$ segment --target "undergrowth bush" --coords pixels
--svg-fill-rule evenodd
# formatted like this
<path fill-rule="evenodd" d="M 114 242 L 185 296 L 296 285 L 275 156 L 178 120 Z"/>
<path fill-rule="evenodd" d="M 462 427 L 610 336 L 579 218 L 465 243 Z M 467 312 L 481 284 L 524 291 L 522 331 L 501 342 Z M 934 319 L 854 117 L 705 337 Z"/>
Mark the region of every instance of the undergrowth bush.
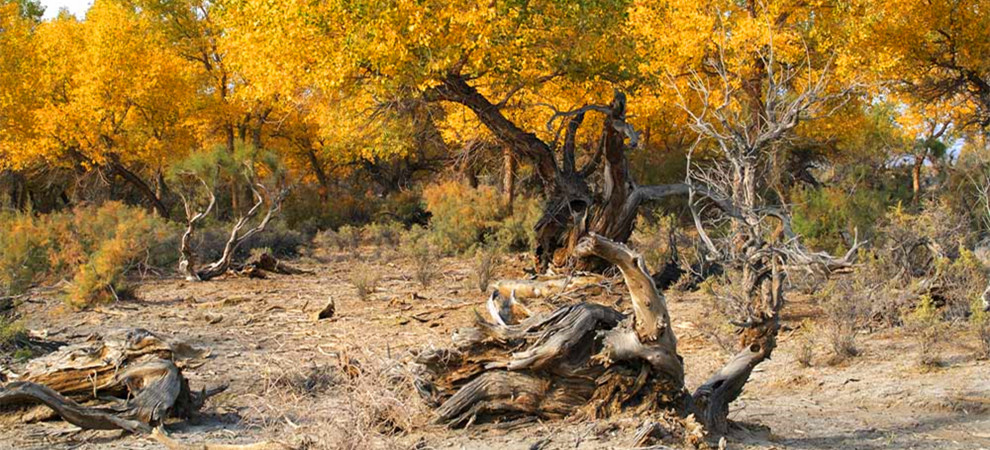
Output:
<path fill-rule="evenodd" d="M 402 247 L 405 254 L 412 259 L 415 269 L 415 278 L 421 285 L 424 288 L 428 287 L 436 277 L 440 276 L 439 252 L 427 236 L 427 232 L 421 227 L 414 225 L 409 231 L 403 234 L 402 239 Z"/>
<path fill-rule="evenodd" d="M 984 305 L 981 298 L 977 297 L 972 300 L 971 307 L 970 325 L 973 330 L 978 343 L 978 359 L 990 359 L 990 312 L 985 311 Z"/>
<path fill-rule="evenodd" d="M 485 186 L 473 188 L 464 183 L 456 181 L 449 181 L 427 187 L 423 193 L 428 211 L 431 215 L 430 228 L 430 238 L 440 251 L 446 254 L 458 254 L 468 252 L 480 244 L 490 245 L 496 243 L 501 247 L 516 250 L 523 250 L 532 248 L 535 238 L 534 227 L 542 213 L 539 202 L 534 199 L 517 199 L 514 205 L 512 214 L 506 214 L 501 206 L 502 202 L 498 193 L 493 187 Z"/>
<path fill-rule="evenodd" d="M 499 217 L 499 197 L 494 188 L 485 185 L 475 189 L 464 183 L 456 181 L 448 181 L 427 187 L 424 191 L 427 209 L 432 214 L 430 226 L 436 243 L 440 250 L 449 254 L 465 252 L 482 240 L 486 232 L 497 225 Z"/>
<path fill-rule="evenodd" d="M 67 302 L 77 308 L 114 298 L 122 290 L 125 272 L 141 263 L 153 263 L 162 261 L 152 257 L 160 252 L 156 243 L 168 241 L 178 230 L 142 209 L 128 206 L 118 202 L 109 202 L 99 206 L 81 206 L 70 211 L 37 216 L 30 213 L 3 213 L 0 218 L 0 286 L 9 294 L 20 292 L 34 284 L 55 282 L 64 278 L 71 278 L 72 282 L 65 293 Z"/>
<path fill-rule="evenodd" d="M 848 278 L 829 280 L 823 289 L 816 296 L 823 312 L 823 321 L 821 327 L 832 354 L 830 364 L 836 364 L 859 354 L 856 344 L 856 338 L 860 321 L 865 316 L 865 312 L 869 307 L 871 298 L 869 290 L 864 290 L 857 280 Z"/>
<path fill-rule="evenodd" d="M 493 277 L 496 268 L 499 264 L 500 255 L 501 251 L 497 245 L 491 244 L 477 248 L 476 252 L 474 270 L 475 268 L 475 280 L 479 289 L 482 294 L 486 292 Z"/>
<path fill-rule="evenodd" d="M 919 344 L 918 361 L 921 366 L 932 367 L 941 364 L 941 360 L 939 352 L 939 346 L 944 337 L 948 324 L 943 320 L 942 315 L 936 306 L 933 298 L 928 295 L 922 295 L 915 309 L 905 317 L 904 322 L 911 334 L 915 336 Z"/>
<path fill-rule="evenodd" d="M 888 206 L 887 194 L 883 192 L 861 187 L 850 192 L 840 187 L 829 187 L 800 189 L 792 192 L 793 212 L 793 227 L 795 232 L 802 236 L 803 242 L 811 248 L 842 254 L 846 250 L 854 233 L 857 229 L 861 238 L 871 235 L 875 224 L 884 214 Z"/>

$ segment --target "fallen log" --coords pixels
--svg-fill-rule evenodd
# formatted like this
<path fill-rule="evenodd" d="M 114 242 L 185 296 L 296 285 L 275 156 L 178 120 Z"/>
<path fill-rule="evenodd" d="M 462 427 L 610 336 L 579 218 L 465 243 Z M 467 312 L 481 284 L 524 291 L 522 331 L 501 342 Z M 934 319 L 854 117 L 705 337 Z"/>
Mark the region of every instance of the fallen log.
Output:
<path fill-rule="evenodd" d="M 18 375 L 17 380 L 0 386 L 0 406 L 14 406 L 38 403 L 48 406 L 66 421 L 85 429 L 121 429 L 133 433 L 146 434 L 169 417 L 189 418 L 200 408 L 208 397 L 222 391 L 223 387 L 208 391 L 192 392 L 180 368 L 188 359 L 203 357 L 209 352 L 197 350 L 184 343 L 170 344 L 144 329 L 130 329 L 110 333 L 103 339 L 94 339 L 65 347 L 31 362 L 24 373 Z M 98 407 L 81 406 L 78 402 L 84 400 L 110 401 L 109 405 Z"/>
<path fill-rule="evenodd" d="M 271 273 L 287 275 L 312 274 L 312 271 L 297 268 L 286 263 L 276 258 L 268 253 L 263 253 L 244 264 L 233 269 L 238 273 L 253 278 L 265 278 L 267 273 Z"/>

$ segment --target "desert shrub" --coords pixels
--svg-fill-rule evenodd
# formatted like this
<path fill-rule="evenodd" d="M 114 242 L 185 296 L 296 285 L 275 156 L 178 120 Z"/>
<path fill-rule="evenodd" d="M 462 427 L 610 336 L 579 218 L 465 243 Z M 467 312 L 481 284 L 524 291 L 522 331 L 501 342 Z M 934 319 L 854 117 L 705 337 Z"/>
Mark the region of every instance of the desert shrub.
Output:
<path fill-rule="evenodd" d="M 985 311 L 984 305 L 981 298 L 977 297 L 972 300 L 971 307 L 970 325 L 974 332 L 978 345 L 978 357 L 981 359 L 990 359 L 990 312 Z"/>
<path fill-rule="evenodd" d="M 45 227 L 43 221 L 37 218 L 29 211 L 25 213 L 20 213 L 4 211 L 0 213 L 0 295 L 13 295 L 21 293 L 44 275 L 49 267 L 50 230 Z"/>
<path fill-rule="evenodd" d="M 643 256 L 648 267 L 655 272 L 661 269 L 675 250 L 671 248 L 671 238 L 677 226 L 676 217 L 672 214 L 662 215 L 655 213 L 644 214 L 639 217 L 632 239 L 634 246 Z"/>
<path fill-rule="evenodd" d="M 8 292 L 22 290 L 34 283 L 54 282 L 64 278 L 71 278 L 72 282 L 66 292 L 66 300 L 74 306 L 80 307 L 115 297 L 114 293 L 121 290 L 126 272 L 140 263 L 152 261 L 152 249 L 156 255 L 158 243 L 171 241 L 178 230 L 142 209 L 128 206 L 118 202 L 109 202 L 99 206 L 84 206 L 68 211 L 37 217 L 30 213 L 4 213 L 0 218 L 0 281 Z"/>
<path fill-rule="evenodd" d="M 398 246 L 400 242 L 403 230 L 403 226 L 399 223 L 394 221 L 379 223 L 373 223 L 365 226 L 362 232 L 363 235 L 369 238 L 372 243 L 381 247 L 394 248 Z"/>
<path fill-rule="evenodd" d="M 744 319 L 747 293 L 740 287 L 741 275 L 738 271 L 729 271 L 721 275 L 709 277 L 699 285 L 699 289 L 705 293 L 704 297 L 707 303 L 706 313 L 700 318 L 696 324 L 698 331 L 712 343 L 718 346 L 725 355 L 735 354 L 734 339 L 734 328 L 730 321 Z"/>
<path fill-rule="evenodd" d="M 878 246 L 888 263 L 899 269 L 898 277 L 902 280 L 930 275 L 935 271 L 938 258 L 943 257 L 953 261 L 959 256 L 958 249 L 973 247 L 975 237 L 966 219 L 941 202 L 929 202 L 921 212 L 915 214 L 909 213 L 901 204 L 893 208 L 885 215 L 879 229 Z"/>
<path fill-rule="evenodd" d="M 810 319 L 806 318 L 801 322 L 800 331 L 797 336 L 798 342 L 798 347 L 796 353 L 796 360 L 801 367 L 806 368 L 812 366 L 814 355 L 814 337 L 817 331 L 815 324 Z"/>
<path fill-rule="evenodd" d="M 934 299 L 928 295 L 922 295 L 913 311 L 907 314 L 904 320 L 909 332 L 917 339 L 919 344 L 918 361 L 920 365 L 927 367 L 937 366 L 942 362 L 939 353 L 939 346 L 947 329 L 947 324 L 943 321 L 941 313 L 937 308 Z"/>
<path fill-rule="evenodd" d="M 382 202 L 378 216 L 381 217 L 387 217 L 389 220 L 398 222 L 407 227 L 414 225 L 419 225 L 424 226 L 428 224 L 430 216 L 426 209 L 421 193 L 414 190 L 403 190 L 389 196 Z"/>
<path fill-rule="evenodd" d="M 856 346 L 856 339 L 859 323 L 869 302 L 869 297 L 856 293 L 862 287 L 857 285 L 856 281 L 846 278 L 839 280 L 830 280 L 816 296 L 823 312 L 823 322 L 820 327 L 826 339 L 832 354 L 830 363 L 836 364 L 850 357 L 856 356 L 859 352 Z"/>
<path fill-rule="evenodd" d="M 380 280 L 380 276 L 373 268 L 366 267 L 359 267 L 355 270 L 351 272 L 350 281 L 354 288 L 359 299 L 364 300 L 368 300 L 377 289 L 378 284 Z"/>
<path fill-rule="evenodd" d="M 315 246 L 326 249 L 334 248 L 338 251 L 344 251 L 348 246 L 348 242 L 337 232 L 333 230 L 325 230 L 317 233 L 313 241 Z"/>
<path fill-rule="evenodd" d="M 514 251 L 526 251 L 535 248 L 536 242 L 535 226 L 543 213 L 540 201 L 534 198 L 517 198 L 514 202 L 512 214 L 505 218 L 496 225 L 495 240 L 498 244 L 506 249 Z"/>
<path fill-rule="evenodd" d="M 849 191 L 837 186 L 799 189 L 792 192 L 793 212 L 793 227 L 795 232 L 802 236 L 804 243 L 812 248 L 838 253 L 845 252 L 855 231 L 862 237 L 871 235 L 875 224 L 879 218 L 883 216 L 888 206 L 888 195 L 884 192 L 862 187 Z"/>
<path fill-rule="evenodd" d="M 403 246 L 404 252 L 412 259 L 415 269 L 415 278 L 424 288 L 428 287 L 431 283 L 440 273 L 440 269 L 439 262 L 440 256 L 437 250 L 422 233 L 417 237 L 403 237 L 406 242 Z"/>
<path fill-rule="evenodd" d="M 477 248 L 475 256 L 474 273 L 477 286 L 482 293 L 486 292 L 490 283 L 494 276 L 494 272 L 499 262 L 501 250 L 498 245 L 491 244 Z"/>
<path fill-rule="evenodd" d="M 427 187 L 424 192 L 427 209 L 432 215 L 430 228 L 439 249 L 446 254 L 462 253 L 469 250 L 476 244 L 481 242 L 486 233 L 497 226 L 499 219 L 499 198 L 496 190 L 488 186 L 482 186 L 476 189 L 457 181 L 447 181 Z"/>
<path fill-rule="evenodd" d="M 9 351 L 13 349 L 16 340 L 23 338 L 26 334 L 26 330 L 22 322 L 14 319 L 3 314 L 0 314 L 0 350 L 5 351 Z"/>
<path fill-rule="evenodd" d="M 940 297 L 944 300 L 944 315 L 948 320 L 961 319 L 970 313 L 973 300 L 979 298 L 987 284 L 987 278 L 985 268 L 973 252 L 965 248 L 959 248 L 957 251 L 958 255 L 953 261 L 946 258 L 938 258 L 935 263 L 937 276 L 936 280 Z"/>
<path fill-rule="evenodd" d="M 254 249 L 267 248 L 274 256 L 283 258 L 297 256 L 300 248 L 308 244 L 308 240 L 303 233 L 290 229 L 285 222 L 278 220 L 273 220 L 263 232 L 259 233 L 244 241 L 238 247 L 234 255 L 234 260 L 242 260 L 249 257 Z M 224 248 L 229 238 L 232 224 L 224 222 L 212 222 L 201 228 L 196 230 L 192 240 L 192 246 L 198 257 L 202 262 L 215 261 L 222 257 Z M 177 239 L 169 251 L 174 254 L 178 253 L 179 244 Z"/>
<path fill-rule="evenodd" d="M 148 244 L 157 240 L 166 232 L 159 227 L 160 222 L 143 210 L 127 207 L 119 203 L 109 203 L 95 211 L 90 220 L 78 214 L 75 217 L 80 234 L 86 241 L 85 245 L 91 249 L 87 261 L 80 265 L 66 294 L 66 299 L 71 306 L 81 307 L 96 303 L 117 299 L 122 290 L 126 271 L 139 261 Z M 90 222 L 94 226 L 86 226 Z"/>
<path fill-rule="evenodd" d="M 356 252 L 362 244 L 364 232 L 360 227 L 348 225 L 340 227 L 336 232 L 344 244 L 345 248 L 350 250 Z"/>
<path fill-rule="evenodd" d="M 302 186 L 286 199 L 280 214 L 290 229 L 297 230 L 307 236 L 312 236 L 322 230 L 336 229 L 344 225 L 361 225 L 370 222 L 375 216 L 378 210 L 380 201 L 376 198 L 359 193 L 341 192 L 334 192 L 331 199 L 325 198 L 316 188 Z"/>
<path fill-rule="evenodd" d="M 265 229 L 263 233 L 259 233 L 244 241 L 239 248 L 235 257 L 244 258 L 251 253 L 252 250 L 262 248 L 266 249 L 275 256 L 284 258 L 298 256 L 300 248 L 308 244 L 308 240 L 306 236 L 300 232 L 289 228 L 285 222 L 272 220 Z"/>

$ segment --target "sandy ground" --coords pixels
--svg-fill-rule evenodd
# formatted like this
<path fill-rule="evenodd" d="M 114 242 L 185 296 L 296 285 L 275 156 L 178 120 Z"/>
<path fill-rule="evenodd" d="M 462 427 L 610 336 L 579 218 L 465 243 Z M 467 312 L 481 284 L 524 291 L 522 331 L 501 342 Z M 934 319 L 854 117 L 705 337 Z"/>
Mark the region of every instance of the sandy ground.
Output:
<path fill-rule="evenodd" d="M 76 342 L 93 333 L 124 327 L 144 327 L 167 339 L 182 340 L 211 350 L 211 356 L 202 364 L 184 370 L 194 388 L 228 382 L 229 390 L 211 399 L 197 420 L 169 425 L 173 437 L 187 443 L 244 443 L 265 440 L 285 441 L 302 448 L 520 448 L 628 448 L 641 417 L 624 417 L 596 422 L 567 421 L 485 425 L 466 430 L 452 430 L 429 424 L 429 412 L 411 398 L 388 390 L 385 375 L 360 382 L 346 381 L 339 368 L 351 365 L 384 374 L 412 351 L 430 346 L 445 346 L 453 329 L 469 325 L 485 297 L 475 286 L 470 260 L 447 258 L 437 262 L 443 275 L 424 290 L 414 278 L 413 262 L 394 253 L 365 248 L 361 258 L 343 254 L 326 254 L 293 262 L 316 272 L 312 275 L 274 276 L 265 280 L 230 278 L 201 283 L 152 278 L 137 281 L 136 298 L 80 312 L 68 312 L 57 297 L 39 295 L 22 305 L 28 328 L 65 342 Z M 738 425 L 727 441 L 730 448 L 866 449 L 881 448 L 952 449 L 990 448 L 990 362 L 975 360 L 975 340 L 961 333 L 950 337 L 941 348 L 944 366 L 928 370 L 917 365 L 917 340 L 902 330 L 885 330 L 858 336 L 860 355 L 837 365 L 828 365 L 824 342 L 817 342 L 813 367 L 803 368 L 795 361 L 801 340 L 792 329 L 816 310 L 811 304 L 796 299 L 785 310 L 785 329 L 773 359 L 757 368 L 742 397 L 733 404 L 731 417 Z M 82 431 L 58 420 L 23 424 L 0 423 L 0 448 L 75 449 L 112 448 L 162 448 L 151 440 L 115 432 Z M 667 298 L 688 372 L 688 385 L 691 389 L 725 361 L 728 355 L 703 336 L 697 326 L 707 312 L 698 294 L 671 294 Z M 382 278 L 374 297 L 360 301 L 350 281 L 352 271 L 378 272 Z M 523 256 L 512 256 L 499 268 L 499 278 L 522 277 Z M 313 316 L 331 297 L 336 303 L 337 317 L 315 322 Z M 388 417 L 402 431 L 382 436 L 381 417 Z M 596 299 L 610 304 L 620 301 L 621 291 Z M 537 302 L 533 308 L 550 308 Z"/>

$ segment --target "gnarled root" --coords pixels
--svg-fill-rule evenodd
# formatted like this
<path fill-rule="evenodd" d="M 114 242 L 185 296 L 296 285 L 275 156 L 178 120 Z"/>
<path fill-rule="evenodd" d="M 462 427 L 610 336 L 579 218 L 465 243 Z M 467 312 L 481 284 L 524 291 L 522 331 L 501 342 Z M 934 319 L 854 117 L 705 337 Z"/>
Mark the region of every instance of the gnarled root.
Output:
<path fill-rule="evenodd" d="M 590 303 L 580 303 L 562 307 L 545 316 L 532 316 L 520 321 L 511 316 L 512 309 L 495 302 L 497 293 L 489 303 L 490 322 L 480 318 L 475 327 L 459 330 L 454 337 L 456 348 L 423 352 L 417 359 L 417 387 L 427 400 L 437 405 L 437 421 L 454 425 L 472 424 L 477 418 L 531 416 L 556 419 L 577 412 L 594 417 L 605 417 L 633 407 L 642 410 L 666 409 L 683 412 L 689 403 L 683 384 L 683 365 L 676 351 L 676 343 L 662 296 L 658 293 L 639 256 L 625 246 L 592 234 L 577 245 L 577 254 L 598 256 L 620 267 L 631 293 L 634 316 L 630 317 L 606 306 Z"/>

